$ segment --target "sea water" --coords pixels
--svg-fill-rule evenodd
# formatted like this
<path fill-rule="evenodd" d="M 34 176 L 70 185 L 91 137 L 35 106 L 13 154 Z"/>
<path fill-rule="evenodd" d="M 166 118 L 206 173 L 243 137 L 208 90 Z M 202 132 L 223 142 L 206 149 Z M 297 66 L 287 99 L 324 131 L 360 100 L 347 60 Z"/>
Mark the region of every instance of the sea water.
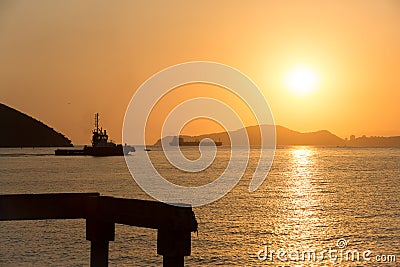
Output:
<path fill-rule="evenodd" d="M 259 150 L 251 150 L 247 171 L 233 190 L 216 202 L 193 209 L 199 224 L 198 234 L 192 234 L 192 255 L 185 258 L 185 266 L 398 266 L 400 259 L 400 148 L 372 148 L 284 147 L 276 150 L 273 166 L 261 187 L 253 193 L 249 193 L 248 187 L 258 160 Z M 0 194 L 75 192 L 97 192 L 110 196 L 153 200 L 135 182 L 130 174 L 123 157 L 53 156 L 54 149 L 49 148 L 0 149 Z M 85 240 L 85 220 L 40 220 L 36 221 L 14 221 L 0 222 L 0 266 L 89 266 L 90 242 Z M 156 242 L 157 234 L 155 230 L 121 225 L 116 225 L 115 241 L 110 243 L 109 266 L 162 266 L 162 257 L 156 254 Z M 161 174 L 174 183 L 189 186 L 205 184 L 217 178 L 224 171 L 230 156 L 230 148 L 219 146 L 217 157 L 211 166 L 203 172 L 193 174 L 178 170 L 169 164 L 160 148 L 147 152 L 138 150 L 128 159 L 134 162 L 148 154 Z M 184 148 L 184 155 L 193 159 L 199 156 L 198 148 Z"/>

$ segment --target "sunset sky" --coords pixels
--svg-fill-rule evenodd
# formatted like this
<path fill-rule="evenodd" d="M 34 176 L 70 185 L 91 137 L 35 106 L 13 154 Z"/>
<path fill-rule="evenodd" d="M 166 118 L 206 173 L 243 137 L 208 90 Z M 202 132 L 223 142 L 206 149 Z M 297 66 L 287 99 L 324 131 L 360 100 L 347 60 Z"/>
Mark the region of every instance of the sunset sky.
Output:
<path fill-rule="evenodd" d="M 189 61 L 214 61 L 229 65 L 241 71 L 252 79 L 263 92 L 272 110 L 276 124 L 300 131 L 328 130 L 343 138 L 351 135 L 400 135 L 400 0 L 360 1 L 126 1 L 78 1 L 38 0 L 34 1 L 1 0 L 0 7 L 0 101 L 36 118 L 66 135 L 76 144 L 84 144 L 89 142 L 95 112 L 99 112 L 102 124 L 115 141 L 121 141 L 121 131 L 125 110 L 136 89 L 153 74 L 169 66 Z M 198 95 L 216 94 L 223 100 L 224 93 L 210 86 L 193 85 L 180 88 L 180 97 L 167 97 L 159 108 L 167 109 L 176 102 Z M 186 129 L 186 134 L 196 134 L 199 127 L 193 126 Z M 216 130 L 211 126 L 201 128 L 203 132 Z M 234 106 L 241 110 L 239 103 Z M 230 104 L 236 101 L 227 99 Z"/>

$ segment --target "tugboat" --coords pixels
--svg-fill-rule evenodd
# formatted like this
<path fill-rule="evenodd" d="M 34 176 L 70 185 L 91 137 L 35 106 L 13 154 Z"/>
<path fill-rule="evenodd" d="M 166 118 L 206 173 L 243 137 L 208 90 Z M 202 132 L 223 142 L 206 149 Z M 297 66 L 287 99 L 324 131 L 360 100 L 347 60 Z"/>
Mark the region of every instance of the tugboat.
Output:
<path fill-rule="evenodd" d="M 83 150 L 65 149 L 59 149 L 55 150 L 55 155 L 68 155 L 66 156 L 75 155 L 80 155 L 101 156 L 120 156 L 129 154 L 131 152 L 135 152 L 135 148 L 133 146 L 118 144 L 118 145 L 111 141 L 108 141 L 108 136 L 106 131 L 99 127 L 99 115 L 97 112 L 95 115 L 95 128 L 92 133 L 93 134 L 92 139 L 92 146 L 84 146 Z"/>
<path fill-rule="evenodd" d="M 172 141 L 168 144 L 171 146 L 199 146 L 200 142 L 201 141 L 184 141 L 184 138 L 179 136 L 174 136 Z M 208 146 L 213 146 L 215 143 L 215 146 L 221 146 L 222 144 L 222 142 L 218 141 L 214 141 L 214 143 L 210 141 L 207 141 L 202 143 L 202 145 Z"/>

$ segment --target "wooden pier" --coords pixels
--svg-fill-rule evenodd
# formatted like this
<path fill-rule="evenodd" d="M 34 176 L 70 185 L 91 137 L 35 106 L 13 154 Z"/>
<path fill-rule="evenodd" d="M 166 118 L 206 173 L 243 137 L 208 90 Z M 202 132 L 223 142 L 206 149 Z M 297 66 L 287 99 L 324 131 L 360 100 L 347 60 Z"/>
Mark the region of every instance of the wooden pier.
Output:
<path fill-rule="evenodd" d="M 108 266 L 108 249 L 109 241 L 114 241 L 115 235 L 115 223 L 154 229 L 158 229 L 157 242 L 157 253 L 163 256 L 163 267 L 179 267 L 184 266 L 184 256 L 189 256 L 191 252 L 191 232 L 197 231 L 197 222 L 190 206 L 182 207 L 174 206 L 159 202 L 131 199 L 127 199 L 102 196 L 98 193 L 61 193 L 57 194 L 32 194 L 10 195 L 0 195 L 0 221 L 17 220 L 73 219 L 86 219 L 86 239 L 91 241 L 90 266 L 95 267 Z"/>

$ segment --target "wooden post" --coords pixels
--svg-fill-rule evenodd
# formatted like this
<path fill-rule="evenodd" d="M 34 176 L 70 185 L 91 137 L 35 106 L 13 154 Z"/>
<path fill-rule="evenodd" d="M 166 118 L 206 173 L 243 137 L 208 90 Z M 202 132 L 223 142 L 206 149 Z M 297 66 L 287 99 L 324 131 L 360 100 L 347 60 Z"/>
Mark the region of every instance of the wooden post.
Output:
<path fill-rule="evenodd" d="M 96 219 L 86 219 L 86 239 L 91 241 L 91 250 L 90 267 L 108 267 L 108 255 L 109 241 L 114 241 L 115 237 L 115 223 L 106 222 Z"/>
<path fill-rule="evenodd" d="M 90 260 L 90 266 L 93 267 L 107 267 L 108 265 L 108 256 L 109 242 L 107 241 L 91 241 Z"/>
<path fill-rule="evenodd" d="M 163 256 L 163 267 L 183 267 L 184 265 L 184 257 L 175 257 Z"/>
<path fill-rule="evenodd" d="M 88 212 L 86 222 L 86 239 L 91 241 L 90 266 L 93 267 L 108 267 L 108 257 L 109 241 L 114 241 L 115 237 L 115 225 L 112 220 L 106 221 L 102 213 L 102 208 L 100 200 L 100 196 L 95 198 L 90 198 L 87 202 L 87 206 Z"/>
<path fill-rule="evenodd" d="M 189 256 L 191 251 L 191 232 L 183 229 L 178 230 L 162 228 L 158 229 L 157 244 L 157 253 L 163 256 L 163 267 L 184 267 L 184 256 Z"/>

